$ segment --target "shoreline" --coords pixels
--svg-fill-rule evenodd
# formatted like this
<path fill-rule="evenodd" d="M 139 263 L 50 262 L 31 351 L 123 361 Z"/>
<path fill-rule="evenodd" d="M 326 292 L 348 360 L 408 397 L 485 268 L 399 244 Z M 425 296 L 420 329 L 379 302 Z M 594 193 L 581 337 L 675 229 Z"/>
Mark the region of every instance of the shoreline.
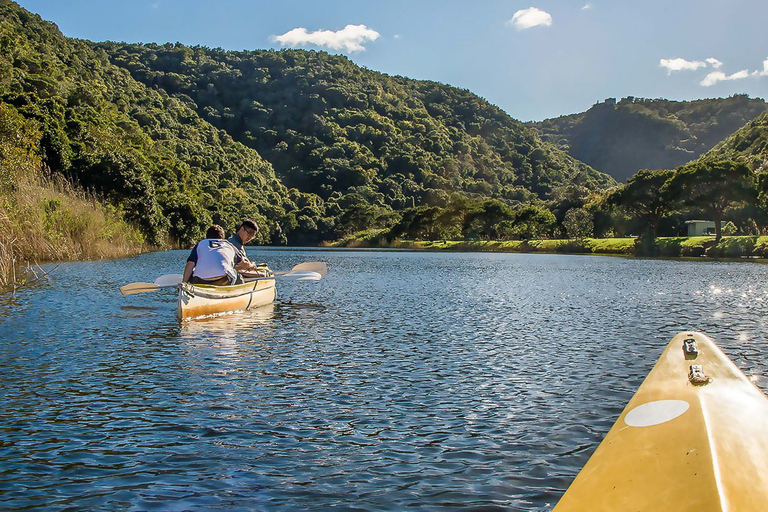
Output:
<path fill-rule="evenodd" d="M 638 238 L 612 238 L 598 239 L 588 238 L 581 240 L 565 239 L 513 241 L 477 241 L 447 240 L 433 241 L 411 240 L 396 240 L 390 243 L 364 241 L 360 240 L 346 240 L 329 243 L 323 247 L 342 248 L 396 249 L 443 252 L 496 252 L 603 255 L 642 257 L 647 258 L 683 258 L 709 261 L 727 259 L 731 260 L 763 262 L 768 260 L 768 236 L 726 236 L 715 246 L 715 236 L 687 237 L 660 237 L 642 247 Z"/>
<path fill-rule="evenodd" d="M 248 246 L 252 248 L 299 249 L 385 249 L 411 251 L 452 252 L 488 252 L 534 254 L 559 254 L 613 256 L 706 261 L 749 261 L 759 263 L 768 263 L 768 236 L 724 236 L 718 245 L 714 244 L 714 236 L 692 237 L 660 237 L 654 240 L 651 252 L 638 250 L 640 244 L 638 238 L 607 238 L 601 239 L 587 238 L 582 240 L 564 239 L 512 241 L 448 240 L 433 241 L 417 240 L 398 240 L 388 243 L 379 240 L 375 243 L 358 239 L 329 242 L 315 246 Z M 123 246 L 120 251 L 109 254 L 97 254 L 84 257 L 73 257 L 17 262 L 19 273 L 15 274 L 16 279 L 0 286 L 0 293 L 12 292 L 30 282 L 22 278 L 23 267 L 78 261 L 92 261 L 127 258 L 160 250 L 170 250 L 166 247 L 148 247 L 146 243 L 136 246 Z M 31 282 L 39 281 L 39 276 L 35 275 Z"/>

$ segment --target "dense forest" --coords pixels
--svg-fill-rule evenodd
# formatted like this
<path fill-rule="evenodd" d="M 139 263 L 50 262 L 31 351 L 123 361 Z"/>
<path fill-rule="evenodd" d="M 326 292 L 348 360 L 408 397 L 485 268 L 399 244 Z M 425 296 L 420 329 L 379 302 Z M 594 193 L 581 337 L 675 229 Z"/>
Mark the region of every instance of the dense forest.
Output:
<path fill-rule="evenodd" d="M 729 221 L 728 233 L 760 233 L 768 226 L 766 102 L 744 96 L 689 102 L 628 98 L 596 105 L 586 113 L 525 125 L 471 92 L 437 83 L 387 75 L 361 68 L 345 57 L 301 50 L 235 52 L 176 44 L 96 43 L 65 38 L 56 27 L 8 0 L 0 0 L 0 185 L 0 191 L 17 190 L 27 158 L 52 179 L 63 179 L 102 200 L 110 215 L 136 225 L 152 245 L 190 244 L 214 221 L 231 230 L 242 217 L 252 217 L 262 226 L 257 243 L 312 244 L 345 238 L 386 244 L 398 239 L 503 239 L 682 234 L 690 216 Z M 623 185 L 556 147 L 561 147 L 628 181 Z M 0 214 L 10 218 L 19 195 L 3 194 Z"/>
<path fill-rule="evenodd" d="M 741 161 L 749 165 L 751 169 L 757 172 L 768 172 L 768 112 L 764 112 L 721 142 L 701 157 L 701 160 L 710 161 L 728 159 Z"/>
<path fill-rule="evenodd" d="M 0 103 L 39 126 L 41 159 L 48 170 L 100 195 L 129 221 L 139 225 L 152 243 L 191 243 L 211 221 L 232 228 L 240 217 L 253 217 L 262 227 L 259 243 L 315 243 L 361 230 L 395 225 L 408 209 L 457 203 L 472 206 L 494 199 L 512 207 L 549 200 L 574 183 L 588 192 L 614 184 L 613 180 L 538 139 L 534 132 L 471 93 L 438 84 L 387 76 L 360 68 L 345 58 L 307 51 L 228 52 L 175 45 L 122 46 L 68 39 L 53 25 L 9 1 L 0 1 Z"/>
<path fill-rule="evenodd" d="M 410 208 L 439 208 L 454 204 L 458 209 L 485 211 L 482 201 L 493 198 L 512 208 L 555 199 L 574 184 L 588 192 L 614 184 L 612 180 L 541 141 L 531 130 L 472 93 L 440 84 L 389 76 L 360 68 L 344 57 L 304 50 L 233 52 L 175 44 L 130 45 L 103 42 L 97 47 L 106 51 L 114 64 L 129 70 L 134 78 L 184 100 L 206 120 L 265 157 L 286 185 L 317 196 L 313 211 L 301 211 L 303 222 L 316 227 L 308 220 L 336 212 L 333 231 L 318 225 L 313 234 L 329 239 L 369 228 L 385 228 L 399 221 Z M 465 227 L 454 225 L 448 231 L 462 235 Z"/>
<path fill-rule="evenodd" d="M 622 183 L 641 169 L 672 169 L 696 159 L 725 138 L 768 109 L 768 103 L 761 99 L 738 94 L 728 98 L 681 101 L 627 97 L 617 101 L 610 99 L 595 105 L 586 112 L 550 119 L 532 124 L 546 141 L 552 142 L 575 158 L 614 177 Z"/>
<path fill-rule="evenodd" d="M 96 51 L 86 42 L 66 38 L 51 24 L 9 2 L 0 2 L 0 102 L 39 126 L 40 140 L 31 142 L 40 146 L 44 163 L 51 173 L 64 176 L 83 187 L 103 195 L 104 199 L 119 208 L 126 219 L 140 226 L 152 243 L 161 243 L 169 236 L 187 242 L 199 237 L 206 224 L 216 221 L 232 225 L 241 215 L 251 215 L 270 228 L 295 205 L 288 203 L 288 191 L 275 177 L 270 165 L 257 154 L 203 120 L 181 101 L 137 82 L 125 71 L 110 64 L 103 52 Z"/>

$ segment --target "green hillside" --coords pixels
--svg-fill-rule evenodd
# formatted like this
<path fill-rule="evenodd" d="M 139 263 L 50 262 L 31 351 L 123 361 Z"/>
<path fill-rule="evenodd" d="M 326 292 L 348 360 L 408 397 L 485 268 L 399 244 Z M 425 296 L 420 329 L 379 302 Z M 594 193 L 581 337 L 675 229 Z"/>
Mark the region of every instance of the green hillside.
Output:
<path fill-rule="evenodd" d="M 39 126 L 39 140 L 31 141 L 49 171 L 101 196 L 124 219 L 140 227 L 151 243 L 162 244 L 170 240 L 187 244 L 199 237 L 211 221 L 232 228 L 240 217 L 253 217 L 263 228 L 258 243 L 315 243 L 370 229 L 394 227 L 408 210 L 456 204 L 461 213 L 478 210 L 481 224 L 486 201 L 494 199 L 511 209 L 563 196 L 568 187 L 583 194 L 612 185 L 615 181 L 540 140 L 531 130 L 469 91 L 370 72 L 342 57 L 302 50 L 235 52 L 172 45 L 127 45 L 67 39 L 54 25 L 6 0 L 0 0 L 0 104 Z"/>
<path fill-rule="evenodd" d="M 755 171 L 768 172 L 768 111 L 748 123 L 702 156 L 701 160 L 710 161 L 727 159 L 739 161 L 746 163 Z"/>
<path fill-rule="evenodd" d="M 295 205 L 288 201 L 286 188 L 275 178 L 271 166 L 254 151 L 236 142 L 228 135 L 212 126 L 181 100 L 133 80 L 129 73 L 111 64 L 105 53 L 94 49 L 89 43 L 64 37 L 54 25 L 8 1 L 0 2 L 0 102 L 39 124 L 43 162 L 51 171 L 100 194 L 116 206 L 126 219 L 140 226 L 154 244 L 161 242 L 169 236 L 186 243 L 200 236 L 206 224 L 215 221 L 231 226 L 241 215 L 252 215 L 267 227 L 264 236 L 268 237 L 278 223 Z"/>
<path fill-rule="evenodd" d="M 131 45 L 107 43 L 97 45 L 108 53 L 113 63 L 129 70 L 135 79 L 187 101 L 203 118 L 268 159 L 286 185 L 317 194 L 326 200 L 355 188 L 370 202 L 397 209 L 425 202 L 444 201 L 450 192 L 499 198 L 512 203 L 547 197 L 553 188 L 577 181 L 592 189 L 609 185 L 614 181 L 539 140 L 535 133 L 473 93 L 440 84 L 384 75 L 357 66 L 347 58 L 320 52 L 299 50 L 234 52 L 179 45 Z"/>
<path fill-rule="evenodd" d="M 612 176 L 620 181 L 625 181 L 640 169 L 672 169 L 696 159 L 748 122 L 768 109 L 768 104 L 762 99 L 752 99 L 745 95 L 735 95 L 728 98 L 699 100 L 687 102 L 658 99 L 624 98 L 616 103 L 612 100 L 597 104 L 586 112 L 547 120 L 531 124 L 540 132 L 543 139 L 552 142 L 572 156 Z"/>

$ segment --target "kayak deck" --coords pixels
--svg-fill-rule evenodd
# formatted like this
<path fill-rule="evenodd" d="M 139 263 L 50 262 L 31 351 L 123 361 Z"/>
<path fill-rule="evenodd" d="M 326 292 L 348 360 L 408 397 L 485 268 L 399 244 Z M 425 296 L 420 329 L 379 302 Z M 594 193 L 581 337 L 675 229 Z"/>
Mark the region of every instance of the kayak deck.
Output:
<path fill-rule="evenodd" d="M 650 373 L 555 508 L 554 512 L 583 511 L 763 511 L 768 510 L 768 400 L 708 337 L 700 333 L 683 332 L 673 338 Z"/>

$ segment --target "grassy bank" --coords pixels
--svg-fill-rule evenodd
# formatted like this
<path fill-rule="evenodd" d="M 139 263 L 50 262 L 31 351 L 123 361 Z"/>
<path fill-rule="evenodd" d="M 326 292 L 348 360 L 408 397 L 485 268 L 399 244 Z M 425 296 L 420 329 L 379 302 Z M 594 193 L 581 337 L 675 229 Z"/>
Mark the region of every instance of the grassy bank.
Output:
<path fill-rule="evenodd" d="M 725 237 L 716 245 L 714 236 L 694 237 L 662 237 L 655 239 L 654 243 L 641 247 L 637 238 L 617 238 L 569 240 L 565 239 L 551 240 L 505 241 L 428 241 L 398 240 L 388 243 L 373 234 L 367 238 L 351 237 L 329 245 L 340 247 L 383 247 L 422 250 L 453 251 L 547 253 L 643 255 L 647 256 L 680 257 L 741 258 L 768 258 L 768 236 L 733 236 Z"/>
<path fill-rule="evenodd" d="M 137 253 L 147 249 L 142 235 L 134 228 L 123 222 L 120 213 L 103 205 L 93 197 L 72 187 L 62 178 L 56 179 L 46 176 L 41 155 L 42 130 L 38 122 L 23 117 L 12 107 L 0 104 L 0 291 L 14 288 L 36 278 L 35 264 L 48 261 L 112 258 Z M 23 272 L 26 265 L 32 272 Z"/>
<path fill-rule="evenodd" d="M 112 211 L 84 193 L 73 189 L 64 182 L 56 183 L 52 180 L 39 177 L 15 184 L 0 191 L 0 289 L 10 289 L 36 279 L 34 265 L 41 262 L 109 258 L 124 256 L 148 250 L 143 237 L 137 230 L 122 221 L 118 212 Z M 27 266 L 32 266 L 32 271 L 24 271 Z"/>

